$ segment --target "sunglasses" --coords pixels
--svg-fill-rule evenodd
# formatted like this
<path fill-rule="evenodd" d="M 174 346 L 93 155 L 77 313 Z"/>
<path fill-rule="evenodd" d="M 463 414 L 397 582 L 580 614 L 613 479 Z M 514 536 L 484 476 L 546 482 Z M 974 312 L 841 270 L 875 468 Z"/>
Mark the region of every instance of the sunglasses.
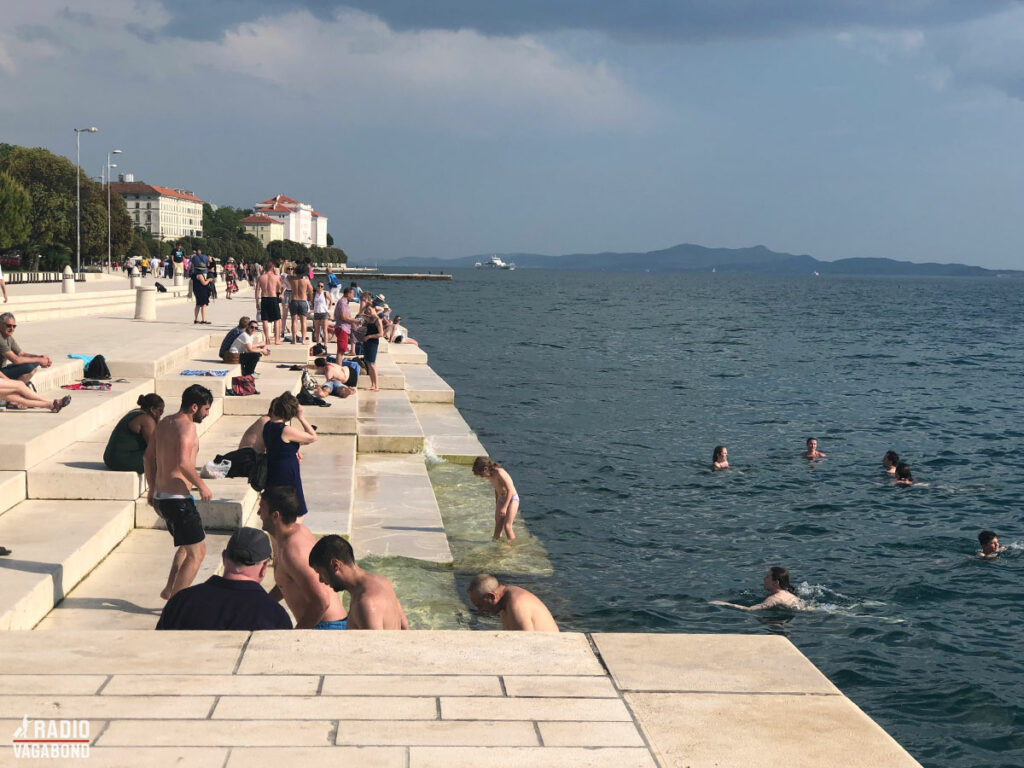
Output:
<path fill-rule="evenodd" d="M 9 329 L 14 329 L 17 327 L 16 324 L 5 323 L 5 327 Z"/>

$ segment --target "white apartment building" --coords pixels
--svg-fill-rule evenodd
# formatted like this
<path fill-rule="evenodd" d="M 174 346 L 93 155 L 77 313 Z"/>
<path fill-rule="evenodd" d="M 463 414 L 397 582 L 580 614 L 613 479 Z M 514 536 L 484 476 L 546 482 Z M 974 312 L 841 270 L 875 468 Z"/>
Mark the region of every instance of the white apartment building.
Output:
<path fill-rule="evenodd" d="M 203 201 L 187 190 L 166 188 L 135 181 L 122 175 L 121 180 L 110 185 L 111 192 L 122 196 L 134 225 L 145 228 L 157 239 L 166 241 L 186 237 L 202 237 Z"/>
<path fill-rule="evenodd" d="M 313 210 L 312 206 L 283 195 L 278 196 L 254 204 L 254 215 L 265 216 L 283 224 L 284 239 L 291 240 L 309 247 L 313 245 L 327 247 L 327 217 Z"/>

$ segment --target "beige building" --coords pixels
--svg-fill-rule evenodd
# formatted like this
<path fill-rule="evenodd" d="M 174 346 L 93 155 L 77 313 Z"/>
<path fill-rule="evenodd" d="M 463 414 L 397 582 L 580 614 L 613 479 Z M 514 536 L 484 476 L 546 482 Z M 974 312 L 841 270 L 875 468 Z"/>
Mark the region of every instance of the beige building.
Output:
<path fill-rule="evenodd" d="M 241 224 L 246 234 L 254 234 L 265 248 L 272 241 L 285 239 L 285 230 L 284 225 L 281 221 L 262 214 L 253 214 L 241 220 Z"/>
<path fill-rule="evenodd" d="M 288 239 L 308 247 L 313 246 L 327 247 L 327 217 L 313 210 L 312 206 L 283 195 L 278 195 L 272 198 L 254 204 L 255 214 L 274 219 L 283 226 L 283 239 Z"/>
<path fill-rule="evenodd" d="M 118 194 L 124 199 L 128 212 L 134 225 L 147 229 L 157 240 L 173 240 L 183 237 L 202 237 L 203 201 L 186 190 L 166 188 L 130 180 L 123 180 L 110 184 L 111 192 Z"/>

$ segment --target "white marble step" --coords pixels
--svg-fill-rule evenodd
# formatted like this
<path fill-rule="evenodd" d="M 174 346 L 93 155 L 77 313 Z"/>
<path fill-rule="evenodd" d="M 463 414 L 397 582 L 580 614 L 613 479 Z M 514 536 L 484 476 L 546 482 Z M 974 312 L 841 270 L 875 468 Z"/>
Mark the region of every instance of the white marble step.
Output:
<path fill-rule="evenodd" d="M 407 396 L 404 391 L 382 391 L 378 392 L 360 392 L 358 407 L 358 449 L 360 453 L 417 453 L 423 450 L 424 442 L 423 432 Z"/>
<path fill-rule="evenodd" d="M 405 375 L 405 388 L 411 403 L 454 403 L 455 395 L 454 390 L 438 375 L 428 365 L 406 365 L 401 367 Z"/>
<path fill-rule="evenodd" d="M 454 405 L 450 404 L 417 402 L 412 407 L 423 430 L 425 439 L 425 451 L 448 461 L 461 464 L 472 464 L 476 457 L 489 455 L 487 451 Z"/>
<path fill-rule="evenodd" d="M 1 514 L 27 498 L 26 481 L 26 473 L 22 471 L 0 471 L 0 514 Z"/>

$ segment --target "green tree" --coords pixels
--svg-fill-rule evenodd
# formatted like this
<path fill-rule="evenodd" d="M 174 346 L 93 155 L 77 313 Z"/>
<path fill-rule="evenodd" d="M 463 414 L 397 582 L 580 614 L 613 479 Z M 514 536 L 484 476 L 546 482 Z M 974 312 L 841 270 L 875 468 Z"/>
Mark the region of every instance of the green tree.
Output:
<path fill-rule="evenodd" d="M 334 240 L 333 236 L 328 232 L 326 238 L 326 243 L 328 247 L 329 247 L 333 246 L 335 241 Z"/>
<path fill-rule="evenodd" d="M 0 173 L 0 210 L 2 214 L 0 218 L 0 251 L 22 245 L 28 238 L 30 231 L 31 198 L 22 185 L 17 182 L 6 173 Z"/>

